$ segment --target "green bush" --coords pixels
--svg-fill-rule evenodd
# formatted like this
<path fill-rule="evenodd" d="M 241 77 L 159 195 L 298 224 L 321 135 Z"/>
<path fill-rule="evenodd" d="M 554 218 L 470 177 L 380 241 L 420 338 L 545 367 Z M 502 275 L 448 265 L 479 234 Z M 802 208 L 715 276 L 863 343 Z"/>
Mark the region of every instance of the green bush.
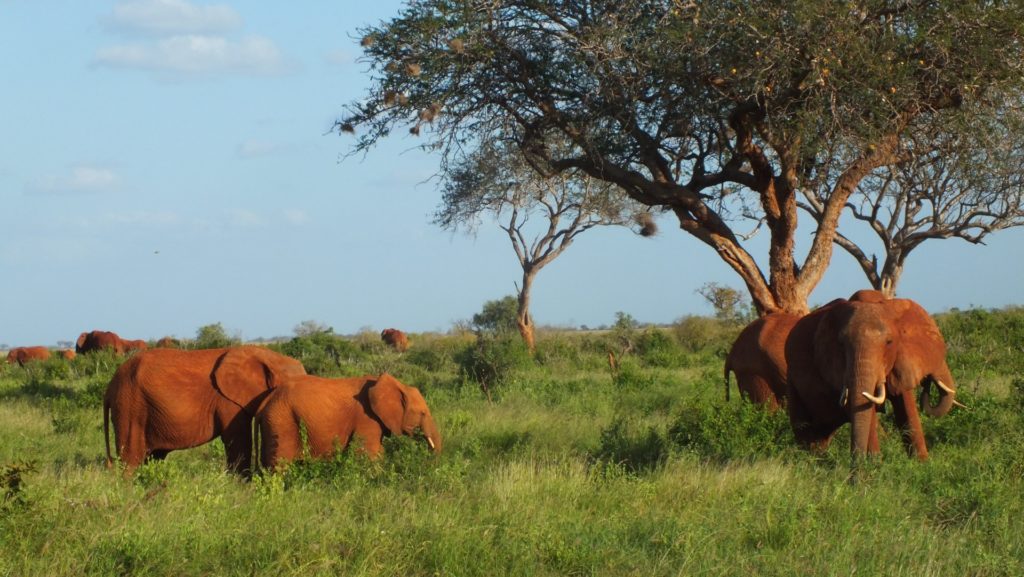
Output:
<path fill-rule="evenodd" d="M 715 319 L 696 316 L 686 316 L 676 321 L 672 329 L 680 345 L 689 352 L 696 352 L 711 349 L 728 351 L 742 327 Z"/>
<path fill-rule="evenodd" d="M 532 366 L 534 362 L 526 345 L 519 336 L 492 336 L 481 334 L 473 346 L 462 351 L 455 359 L 463 377 L 479 384 L 486 392 L 511 380 L 516 372 Z"/>
<path fill-rule="evenodd" d="M 698 404 L 685 407 L 670 426 L 668 434 L 673 444 L 683 450 L 691 452 L 705 459 L 720 462 L 739 459 L 748 460 L 781 453 L 793 447 L 794 443 L 788 418 L 783 410 L 771 412 L 762 407 L 745 402 L 724 405 Z"/>
<path fill-rule="evenodd" d="M 319 332 L 295 337 L 288 342 L 272 347 L 277 351 L 300 361 L 308 373 L 314 375 L 327 376 L 333 374 L 345 363 L 351 363 L 366 356 L 354 343 L 342 337 L 329 332 Z"/>
<path fill-rule="evenodd" d="M 637 353 L 646 365 L 667 368 L 674 368 L 686 366 L 685 356 L 680 348 L 666 332 L 654 327 L 648 327 L 641 334 L 637 340 Z"/>
<path fill-rule="evenodd" d="M 627 471 L 633 473 L 652 470 L 664 464 L 669 455 L 670 445 L 666 437 L 652 426 L 643 428 L 623 419 L 616 419 L 609 427 L 602 429 L 598 446 L 591 454 L 593 462 L 619 465 Z"/>
<path fill-rule="evenodd" d="M 208 349 L 229 347 L 241 344 L 241 340 L 236 337 L 230 337 L 222 325 L 219 321 L 218 323 L 203 326 L 197 329 L 197 335 L 193 345 L 197 349 Z"/>

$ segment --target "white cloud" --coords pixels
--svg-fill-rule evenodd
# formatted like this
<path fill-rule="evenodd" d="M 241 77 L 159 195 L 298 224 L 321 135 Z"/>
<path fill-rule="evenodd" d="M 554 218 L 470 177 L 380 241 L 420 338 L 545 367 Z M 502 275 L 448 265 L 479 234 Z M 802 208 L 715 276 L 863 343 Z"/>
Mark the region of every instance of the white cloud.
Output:
<path fill-rule="evenodd" d="M 300 209 L 285 209 L 284 214 L 285 220 L 292 225 L 299 226 L 308 223 L 310 220 L 308 213 Z"/>
<path fill-rule="evenodd" d="M 25 191 L 30 194 L 80 194 L 105 192 L 115 189 L 119 183 L 119 177 L 110 169 L 92 166 L 78 166 L 73 168 L 69 174 L 55 175 L 45 175 L 28 184 Z"/>
<path fill-rule="evenodd" d="M 221 36 L 199 35 L 170 36 L 153 43 L 137 43 L 116 45 L 99 49 L 94 58 L 95 64 L 115 68 L 137 69 L 191 76 L 199 76 L 228 73 L 259 75 L 279 74 L 287 69 L 284 57 L 272 41 L 264 37 L 250 36 L 234 41 Z"/>
<path fill-rule="evenodd" d="M 116 29 L 133 32 L 162 35 L 169 35 L 187 33 L 206 33 L 219 32 L 239 28 L 242 24 L 242 18 L 235 10 L 225 4 L 200 6 L 181 0 L 135 0 L 121 2 L 116 5 L 108 21 Z"/>

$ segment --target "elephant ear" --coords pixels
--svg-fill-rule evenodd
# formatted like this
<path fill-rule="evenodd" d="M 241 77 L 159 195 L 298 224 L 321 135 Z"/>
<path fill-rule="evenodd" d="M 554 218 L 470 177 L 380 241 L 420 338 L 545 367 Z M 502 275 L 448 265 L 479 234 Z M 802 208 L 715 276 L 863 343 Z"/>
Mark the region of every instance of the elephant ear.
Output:
<path fill-rule="evenodd" d="M 266 391 L 285 382 L 291 377 L 305 374 L 303 367 L 298 361 L 265 348 L 252 346 L 230 348 L 218 361 L 213 371 L 212 378 L 214 387 L 224 396 L 233 402 L 246 409 Z"/>
<path fill-rule="evenodd" d="M 84 345 L 88 336 L 88 332 L 85 332 L 81 333 L 76 342 L 76 348 L 81 349 Z"/>
<path fill-rule="evenodd" d="M 375 384 L 369 388 L 368 395 L 370 406 L 380 420 L 391 433 L 397 435 L 403 432 L 403 422 L 407 400 L 404 386 L 396 379 L 387 373 L 383 373 L 377 379 Z"/>

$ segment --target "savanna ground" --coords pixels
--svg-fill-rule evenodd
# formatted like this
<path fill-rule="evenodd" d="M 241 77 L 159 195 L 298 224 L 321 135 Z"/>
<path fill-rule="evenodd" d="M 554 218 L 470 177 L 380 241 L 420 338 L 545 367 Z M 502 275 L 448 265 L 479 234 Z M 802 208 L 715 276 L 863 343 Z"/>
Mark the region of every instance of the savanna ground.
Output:
<path fill-rule="evenodd" d="M 144 466 L 130 480 L 105 469 L 100 400 L 118 360 L 102 354 L 0 371 L 0 575 L 427 575 L 742 575 L 777 576 L 878 575 L 1024 575 L 1024 378 L 1024 310 L 950 312 L 940 317 L 963 402 L 970 406 L 940 419 L 923 418 L 932 459 L 925 464 L 907 459 L 887 415 L 882 458 L 867 463 L 857 484 L 849 484 L 848 440 L 845 428 L 826 455 L 817 456 L 795 449 L 785 415 L 768 413 L 722 394 L 722 359 L 737 328 L 693 317 L 669 330 L 618 330 L 605 333 L 541 333 L 536 362 L 529 361 L 521 347 L 499 339 L 477 343 L 473 336 L 413 335 L 411 351 L 401 355 L 388 351 L 370 334 L 348 340 L 321 333 L 278 346 L 321 375 L 349 375 L 386 370 L 423 391 L 445 438 L 445 452 L 436 460 L 414 439 L 391 439 L 386 457 L 372 464 L 348 452 L 328 462 L 299 464 L 278 475 L 259 475 L 249 483 L 224 472 L 222 447 L 218 441 Z M 616 377 L 609 372 L 606 353 L 633 344 Z M 489 400 L 473 376 L 489 382 Z"/>

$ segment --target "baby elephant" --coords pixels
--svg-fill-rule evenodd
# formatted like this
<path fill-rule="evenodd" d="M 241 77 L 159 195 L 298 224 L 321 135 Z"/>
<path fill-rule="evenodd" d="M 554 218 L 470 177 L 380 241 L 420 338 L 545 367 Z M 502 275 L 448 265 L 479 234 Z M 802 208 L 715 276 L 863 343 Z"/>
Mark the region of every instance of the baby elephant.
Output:
<path fill-rule="evenodd" d="M 428 407 L 419 390 L 403 384 L 385 372 L 379 376 L 333 379 L 311 376 L 297 377 L 271 391 L 261 405 L 255 416 L 259 429 L 261 461 L 264 468 L 274 469 L 281 463 L 303 457 L 300 425 L 305 428 L 309 454 L 313 457 L 325 457 L 346 446 L 353 436 L 359 436 L 364 451 L 374 459 L 382 449 L 381 439 L 388 434 L 412 435 L 417 428 L 421 430 L 430 449 L 436 453 L 441 452 L 442 441 Z"/>

